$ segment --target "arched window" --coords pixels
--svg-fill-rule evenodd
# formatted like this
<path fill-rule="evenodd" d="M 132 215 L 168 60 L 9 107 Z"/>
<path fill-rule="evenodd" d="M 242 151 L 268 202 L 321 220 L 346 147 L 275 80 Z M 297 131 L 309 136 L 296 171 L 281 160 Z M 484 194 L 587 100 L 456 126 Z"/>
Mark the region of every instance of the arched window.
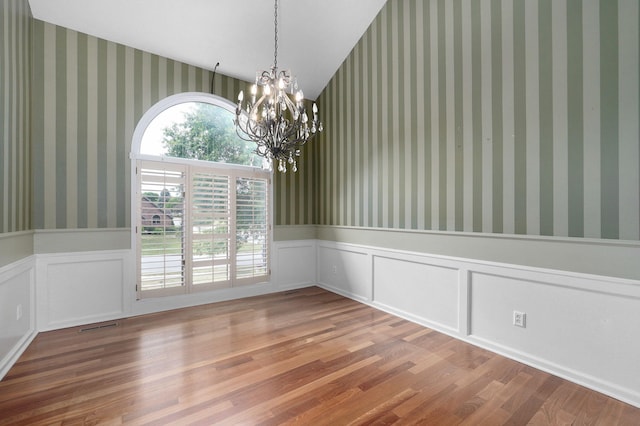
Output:
<path fill-rule="evenodd" d="M 242 139 L 237 136 L 234 123 L 235 114 L 234 110 L 235 106 L 219 98 L 207 98 L 209 99 L 191 100 L 173 104 L 153 117 L 145 129 L 140 144 L 140 154 L 149 156 L 170 157 L 259 167 L 263 165 L 262 158 L 255 154 L 255 145 Z"/>
<path fill-rule="evenodd" d="M 236 105 L 219 97 L 202 93 L 186 93 L 168 97 L 149 109 L 136 128 L 132 143 L 132 223 L 136 224 L 133 240 L 137 255 L 137 289 L 139 298 L 186 293 L 267 281 L 269 277 L 271 172 L 262 168 L 262 159 L 254 153 L 255 147 L 236 136 L 234 122 Z M 146 232 L 148 221 L 152 217 L 153 232 Z"/>

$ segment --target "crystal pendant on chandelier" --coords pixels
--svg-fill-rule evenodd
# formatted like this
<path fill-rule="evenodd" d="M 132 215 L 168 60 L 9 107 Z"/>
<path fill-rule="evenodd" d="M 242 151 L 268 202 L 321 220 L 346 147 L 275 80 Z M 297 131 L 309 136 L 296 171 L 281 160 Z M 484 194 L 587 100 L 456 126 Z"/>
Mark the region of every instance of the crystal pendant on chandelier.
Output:
<path fill-rule="evenodd" d="M 298 87 L 297 83 L 289 71 L 279 71 L 277 65 L 278 35 L 277 23 L 278 0 L 275 0 L 274 20 L 275 24 L 275 39 L 274 64 L 269 71 L 264 71 L 257 75 L 255 83 L 251 88 L 250 99 L 244 105 L 244 92 L 239 92 L 235 123 L 238 136 L 244 140 L 257 143 L 256 153 L 269 161 L 270 165 L 277 161 L 279 172 L 287 172 L 287 163 L 295 173 L 297 169 L 297 159 L 300 155 L 300 148 L 314 135 L 323 130 L 323 124 L 319 121 L 317 104 L 313 104 L 313 117 L 310 121 L 305 108 L 303 92 Z"/>

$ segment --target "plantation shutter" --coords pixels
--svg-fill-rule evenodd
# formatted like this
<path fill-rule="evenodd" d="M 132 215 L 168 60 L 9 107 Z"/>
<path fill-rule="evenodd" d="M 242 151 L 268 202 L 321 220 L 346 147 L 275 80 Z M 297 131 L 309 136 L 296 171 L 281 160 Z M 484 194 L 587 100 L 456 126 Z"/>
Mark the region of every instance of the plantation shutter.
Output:
<path fill-rule="evenodd" d="M 213 173 L 205 169 L 192 171 L 191 188 L 191 241 L 192 245 L 191 264 L 192 282 L 194 286 L 205 287 L 229 287 L 231 283 L 231 260 L 233 251 L 231 235 L 232 231 L 231 210 L 230 177 Z"/>
<path fill-rule="evenodd" d="M 210 166 L 159 161 L 139 160 L 137 164 L 138 190 L 139 198 L 137 232 L 138 264 L 138 296 L 153 297 L 258 283 L 269 280 L 270 232 L 270 185 L 268 172 L 251 168 L 226 167 L 214 163 Z"/>
<path fill-rule="evenodd" d="M 268 200 L 269 190 L 268 178 L 246 177 L 238 176 L 236 180 L 236 237 L 237 243 L 236 266 L 236 279 L 240 282 L 247 283 L 263 281 L 269 274 L 268 260 L 269 234 Z"/>
<path fill-rule="evenodd" d="M 185 201 L 184 193 L 186 169 L 183 165 L 147 161 L 138 163 L 137 173 L 138 177 L 139 210 L 137 232 L 139 253 L 138 260 L 139 282 L 139 292 L 145 292 L 149 295 L 160 294 L 176 294 L 184 292 L 185 235 L 184 231 Z"/>

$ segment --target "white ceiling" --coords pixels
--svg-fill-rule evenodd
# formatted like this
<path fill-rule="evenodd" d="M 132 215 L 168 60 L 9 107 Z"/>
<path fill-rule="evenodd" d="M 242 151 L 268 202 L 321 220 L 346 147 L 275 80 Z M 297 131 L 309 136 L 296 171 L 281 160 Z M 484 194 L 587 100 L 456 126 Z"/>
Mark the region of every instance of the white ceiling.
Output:
<path fill-rule="evenodd" d="M 33 15 L 38 19 L 169 58 L 211 70 L 219 63 L 218 73 L 250 81 L 254 81 L 256 72 L 270 68 L 273 62 L 274 44 L 274 1 L 268 0 L 29 0 Z M 308 99 L 316 99 L 383 6 L 386 0 L 280 0 L 278 64 L 279 69 L 291 69 Z"/>

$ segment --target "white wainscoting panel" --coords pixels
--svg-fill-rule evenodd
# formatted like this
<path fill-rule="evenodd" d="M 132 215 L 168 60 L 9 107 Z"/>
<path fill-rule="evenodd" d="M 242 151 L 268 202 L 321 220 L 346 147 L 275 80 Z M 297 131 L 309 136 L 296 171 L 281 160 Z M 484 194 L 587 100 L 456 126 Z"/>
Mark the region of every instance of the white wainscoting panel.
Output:
<path fill-rule="evenodd" d="M 37 297 L 38 307 L 38 330 L 43 331 L 126 317 L 129 291 L 125 291 L 125 283 L 130 282 L 127 278 L 129 250 L 38 255 Z"/>
<path fill-rule="evenodd" d="M 0 268 L 0 379 L 2 379 L 36 335 L 35 320 L 35 261 L 33 255 Z"/>
<path fill-rule="evenodd" d="M 288 289 L 305 287 L 315 285 L 316 279 L 316 240 L 293 240 L 291 241 L 278 241 L 273 243 L 272 275 L 272 279 L 277 289 L 284 290 Z"/>
<path fill-rule="evenodd" d="M 458 331 L 459 286 L 458 277 L 459 273 L 457 269 L 413 260 L 404 260 L 390 257 L 374 256 L 373 265 L 373 274 L 374 302 L 388 310 L 398 311 L 403 316 L 412 318 L 419 322 L 427 322 L 430 326 L 435 324 L 454 332 Z"/>
<path fill-rule="evenodd" d="M 369 302 L 373 299 L 372 282 L 372 259 L 370 254 L 360 248 L 345 244 L 327 243 L 321 242 L 318 246 L 318 257 L 317 266 L 318 283 L 330 290 L 354 299 Z"/>
<path fill-rule="evenodd" d="M 482 268 L 486 270 L 470 273 L 470 341 L 598 390 L 640 403 L 640 340 L 638 334 L 640 327 L 640 288 L 637 284 L 619 279 L 601 279 L 586 276 L 580 277 L 534 271 L 510 271 L 506 269 Z M 526 313 L 525 328 L 513 326 L 513 311 Z"/>
<path fill-rule="evenodd" d="M 640 407 L 640 281 L 438 255 L 434 255 L 339 242 L 318 241 L 318 286 L 364 302 L 381 309 L 575 382 Z M 513 326 L 513 311 L 526 313 L 525 328 Z"/>

